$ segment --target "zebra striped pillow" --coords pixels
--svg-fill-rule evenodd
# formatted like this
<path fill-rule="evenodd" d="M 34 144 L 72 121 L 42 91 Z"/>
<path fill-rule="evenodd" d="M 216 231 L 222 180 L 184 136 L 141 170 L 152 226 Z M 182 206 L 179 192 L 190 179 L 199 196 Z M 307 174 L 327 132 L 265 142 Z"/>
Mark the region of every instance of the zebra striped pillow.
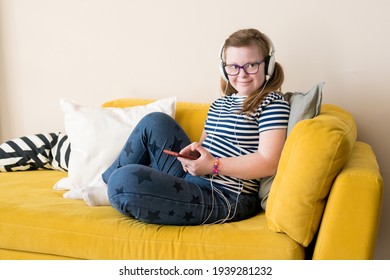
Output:
<path fill-rule="evenodd" d="M 0 144 L 0 172 L 4 172 L 28 170 L 48 169 L 54 170 L 67 171 L 70 154 L 70 142 L 67 135 L 60 132 L 58 133 L 44 133 L 26 136 L 10 140 L 4 143 Z"/>

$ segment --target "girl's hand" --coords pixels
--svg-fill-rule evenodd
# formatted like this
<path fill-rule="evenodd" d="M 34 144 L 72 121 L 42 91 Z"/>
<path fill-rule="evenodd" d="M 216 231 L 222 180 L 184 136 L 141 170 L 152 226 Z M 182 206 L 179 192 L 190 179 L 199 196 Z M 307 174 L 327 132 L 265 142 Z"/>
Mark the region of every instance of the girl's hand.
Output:
<path fill-rule="evenodd" d="M 191 175 L 198 176 L 210 174 L 212 173 L 214 161 L 214 157 L 203 147 L 197 142 L 194 142 L 189 145 L 181 150 L 180 153 L 189 155 L 194 156 L 200 156 L 195 160 L 188 159 L 181 157 L 176 158 L 181 162 L 184 171 L 190 173 Z"/>

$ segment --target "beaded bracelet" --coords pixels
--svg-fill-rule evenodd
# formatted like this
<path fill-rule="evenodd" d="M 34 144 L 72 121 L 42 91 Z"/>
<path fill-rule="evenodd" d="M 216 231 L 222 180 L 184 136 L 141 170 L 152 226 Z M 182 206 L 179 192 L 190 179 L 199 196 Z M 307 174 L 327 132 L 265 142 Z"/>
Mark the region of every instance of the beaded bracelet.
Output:
<path fill-rule="evenodd" d="M 218 175 L 218 171 L 219 159 L 220 158 L 216 157 L 214 162 L 213 169 L 213 175 Z"/>

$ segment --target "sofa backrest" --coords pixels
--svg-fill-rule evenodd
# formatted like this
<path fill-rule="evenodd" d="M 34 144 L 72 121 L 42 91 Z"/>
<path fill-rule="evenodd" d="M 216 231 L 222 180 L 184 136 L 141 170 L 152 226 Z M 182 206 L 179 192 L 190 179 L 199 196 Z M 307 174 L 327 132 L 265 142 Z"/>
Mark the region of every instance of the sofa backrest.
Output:
<path fill-rule="evenodd" d="M 176 107 L 176 112 L 175 119 L 181 126 L 185 130 L 191 141 L 199 141 L 200 137 L 202 133 L 204 124 L 210 104 L 206 103 L 181 102 L 177 102 Z M 125 98 L 117 99 L 107 102 L 102 105 L 104 107 L 116 107 L 121 108 L 135 106 L 145 105 L 154 101 L 156 101 L 152 99 Z"/>

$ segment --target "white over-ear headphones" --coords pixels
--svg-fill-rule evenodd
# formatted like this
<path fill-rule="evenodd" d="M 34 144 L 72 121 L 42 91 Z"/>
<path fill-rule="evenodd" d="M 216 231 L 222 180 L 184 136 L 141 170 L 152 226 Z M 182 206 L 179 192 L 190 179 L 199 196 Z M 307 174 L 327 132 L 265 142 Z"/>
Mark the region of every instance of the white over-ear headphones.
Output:
<path fill-rule="evenodd" d="M 265 58 L 265 73 L 267 82 L 272 75 L 274 71 L 275 65 L 275 48 L 272 41 L 271 40 L 268 36 L 263 33 L 262 34 L 262 35 L 270 46 L 270 51 L 269 55 Z M 228 76 L 225 70 L 224 65 L 223 57 L 225 48 L 225 43 L 221 45 L 220 54 L 220 64 L 219 66 L 221 75 L 223 79 L 227 82 L 229 82 Z"/>

